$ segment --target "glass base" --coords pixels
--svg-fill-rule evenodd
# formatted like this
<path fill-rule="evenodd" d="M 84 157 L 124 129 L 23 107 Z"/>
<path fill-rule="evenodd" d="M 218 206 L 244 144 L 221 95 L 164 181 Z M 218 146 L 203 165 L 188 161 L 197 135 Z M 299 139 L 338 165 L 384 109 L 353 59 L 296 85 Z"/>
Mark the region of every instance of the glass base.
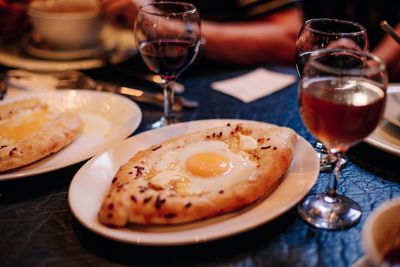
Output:
<path fill-rule="evenodd" d="M 317 155 L 320 161 L 320 171 L 323 172 L 331 172 L 335 166 L 336 159 L 335 158 L 332 154 L 328 154 L 327 150 L 323 144 L 321 142 L 317 141 L 314 145 L 314 149 L 317 151 Z M 341 158 L 340 167 L 342 168 L 348 162 L 348 158 L 344 156 L 344 157 Z"/>
<path fill-rule="evenodd" d="M 341 195 L 337 195 L 336 197 L 330 197 L 324 193 L 316 195 L 311 195 L 305 198 L 298 206 L 298 211 L 301 218 L 310 224 L 318 228 L 331 230 L 347 228 L 355 224 L 360 220 L 362 212 L 359 205 L 351 199 Z"/>
<path fill-rule="evenodd" d="M 163 117 L 159 118 L 161 119 L 151 124 L 150 128 L 153 129 L 155 129 L 163 127 L 169 125 L 174 124 L 178 122 L 175 118 L 176 117 L 170 117 L 168 118 L 163 116 Z"/>

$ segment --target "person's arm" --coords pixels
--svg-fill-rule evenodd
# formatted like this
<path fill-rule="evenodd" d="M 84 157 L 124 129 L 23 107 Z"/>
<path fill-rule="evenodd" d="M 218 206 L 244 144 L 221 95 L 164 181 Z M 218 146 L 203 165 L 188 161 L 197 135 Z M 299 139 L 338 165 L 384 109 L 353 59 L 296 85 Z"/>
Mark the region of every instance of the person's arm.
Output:
<path fill-rule="evenodd" d="M 202 21 L 202 36 L 206 43 L 204 47 L 203 55 L 208 59 L 219 62 L 234 64 L 247 65 L 263 63 L 271 63 L 288 64 L 294 62 L 295 44 L 298 32 L 302 23 L 300 12 L 296 7 L 288 10 L 278 12 L 265 18 L 264 20 L 228 23 L 219 23 L 206 21 Z M 133 27 L 134 21 L 137 14 L 139 5 L 148 1 L 146 0 L 100 0 L 104 14 L 108 20 L 129 27 Z"/>
<path fill-rule="evenodd" d="M 202 35 L 206 42 L 204 49 L 204 54 L 206 58 L 215 61 L 243 65 L 247 65 L 263 63 L 268 63 L 289 64 L 294 62 L 295 46 L 297 35 L 302 23 L 301 13 L 296 7 L 288 10 L 280 12 L 270 16 L 264 20 L 249 22 L 221 23 L 215 23 L 206 21 L 202 21 Z"/>
<path fill-rule="evenodd" d="M 373 53 L 383 60 L 386 64 L 389 75 L 390 80 L 394 80 L 399 81 L 400 79 L 400 45 L 393 40 L 394 39 L 387 34 L 378 44 L 374 49 Z M 394 29 L 400 35 L 400 22 Z"/>

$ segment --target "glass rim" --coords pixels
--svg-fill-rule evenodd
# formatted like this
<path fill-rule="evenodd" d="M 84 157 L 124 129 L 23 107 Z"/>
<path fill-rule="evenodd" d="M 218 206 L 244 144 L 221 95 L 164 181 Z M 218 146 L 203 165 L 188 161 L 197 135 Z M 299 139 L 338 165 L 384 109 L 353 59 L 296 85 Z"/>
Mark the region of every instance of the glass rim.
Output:
<path fill-rule="evenodd" d="M 373 75 L 386 71 L 386 67 L 384 62 L 380 58 L 373 54 L 368 52 L 356 50 L 347 49 L 339 48 L 326 48 L 322 49 L 315 50 L 310 53 L 309 59 L 305 65 L 312 65 L 313 67 L 328 73 L 336 75 L 348 75 L 353 76 L 367 73 L 369 75 Z M 325 64 L 312 60 L 312 58 L 316 58 L 319 54 L 320 55 L 331 53 L 336 53 L 334 52 L 340 53 L 344 53 L 351 54 L 359 56 L 363 56 L 373 60 L 378 63 L 376 66 L 369 66 L 365 68 L 359 69 L 361 68 L 352 68 L 346 69 L 328 66 Z"/>
<path fill-rule="evenodd" d="M 354 36 L 362 34 L 366 34 L 366 30 L 365 27 L 360 24 L 356 22 L 330 18 L 313 18 L 315 19 L 310 19 L 306 21 L 305 20 L 304 27 L 314 33 L 322 34 L 330 36 L 332 35 L 347 36 Z M 313 22 L 324 22 L 322 21 L 333 22 L 338 22 L 345 25 L 349 25 L 354 26 L 359 28 L 361 30 L 350 32 L 334 32 L 336 33 L 318 30 L 311 27 L 310 24 Z"/>
<path fill-rule="evenodd" d="M 163 16 L 166 14 L 173 14 L 178 15 L 189 14 L 193 14 L 197 12 L 197 9 L 193 4 L 185 2 L 169 1 L 160 1 L 158 2 L 153 2 L 142 5 L 139 8 L 139 12 L 142 12 L 151 15 L 159 16 Z M 150 6 L 154 6 L 152 7 L 163 5 L 163 4 L 179 6 L 185 6 L 190 8 L 189 10 L 177 12 L 165 12 L 161 11 L 157 12 L 157 11 L 146 10 L 144 9 Z"/>

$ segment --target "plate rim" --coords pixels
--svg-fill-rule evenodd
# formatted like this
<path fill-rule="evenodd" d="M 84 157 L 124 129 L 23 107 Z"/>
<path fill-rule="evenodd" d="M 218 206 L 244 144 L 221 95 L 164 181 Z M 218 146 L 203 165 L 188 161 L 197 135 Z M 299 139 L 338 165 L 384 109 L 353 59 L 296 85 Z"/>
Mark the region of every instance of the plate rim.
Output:
<path fill-rule="evenodd" d="M 77 221 L 87 229 L 96 234 L 108 239 L 128 244 L 147 246 L 175 246 L 196 244 L 209 242 L 235 235 L 251 230 L 260 226 L 277 218 L 297 204 L 305 195 L 307 195 L 315 184 L 319 176 L 319 161 L 317 155 L 309 142 L 298 134 L 297 135 L 300 141 L 308 148 L 315 152 L 312 154 L 314 167 L 313 171 L 315 174 L 311 182 L 307 187 L 306 192 L 299 195 L 287 205 L 283 208 L 281 207 L 274 215 L 267 219 L 257 221 L 252 223 L 246 227 L 242 227 L 234 231 L 229 231 L 223 234 L 219 234 L 212 236 L 208 236 L 204 237 L 199 240 L 195 238 L 189 238 L 182 240 L 173 242 L 159 241 L 152 241 L 134 240 L 127 238 L 122 238 L 115 235 L 104 232 L 97 228 L 92 226 L 91 220 L 87 221 L 79 216 L 74 208 L 74 201 L 71 196 L 78 179 L 80 175 L 86 171 L 94 163 L 100 158 L 108 153 L 117 149 L 125 143 L 132 142 L 140 136 L 141 137 L 149 134 L 154 130 L 150 130 L 135 135 L 125 140 L 119 144 L 100 154 L 94 157 L 84 164 L 76 173 L 72 179 L 68 191 L 68 204 L 72 214 Z M 167 126 L 163 128 L 185 126 L 194 123 L 202 124 L 211 123 L 220 123 L 221 125 L 228 122 L 234 123 L 241 122 L 257 122 L 265 124 L 274 125 L 267 122 L 236 119 L 207 119 L 203 120 L 197 120 L 180 123 L 171 126 Z M 257 202 L 254 206 L 249 206 L 253 209 L 261 203 Z M 232 214 L 239 213 L 243 210 L 237 211 L 239 212 L 227 213 Z M 112 230 L 119 231 L 119 229 L 114 229 Z M 223 221 L 229 220 L 232 218 L 229 218 Z M 265 199 L 260 201 L 265 202 Z M 200 226 L 202 229 L 204 226 Z"/>
<path fill-rule="evenodd" d="M 379 124 L 372 134 L 371 134 L 366 138 L 363 141 L 368 144 L 380 150 L 391 154 L 396 156 L 400 156 L 400 147 L 399 145 L 399 149 L 393 148 L 394 147 L 390 146 L 394 144 L 390 143 L 383 137 L 376 132 L 381 131 L 381 127 L 383 123 L 388 123 L 392 124 L 388 121 L 384 120 L 379 123 Z M 382 140 L 386 140 L 384 142 L 380 141 Z M 396 126 L 394 125 L 394 127 L 398 127 Z"/>
<path fill-rule="evenodd" d="M 138 118 L 131 126 L 130 132 L 132 132 L 126 136 L 124 135 L 119 136 L 115 141 L 99 151 L 94 151 L 83 157 L 77 158 L 67 163 L 62 163 L 37 170 L 33 169 L 26 172 L 27 173 L 22 172 L 22 173 L 13 174 L 13 170 L 4 174 L 0 174 L 0 182 L 3 181 L 18 179 L 29 177 L 58 170 L 63 168 L 68 167 L 91 158 L 106 151 L 115 145 L 123 141 L 138 128 L 142 120 L 143 116 L 142 112 L 138 105 L 135 102 L 124 96 L 107 92 L 89 90 L 81 89 L 65 89 L 65 90 L 42 92 L 28 92 L 21 94 L 5 99 L 6 102 L 0 102 L 1 103 L 9 103 L 16 100 L 28 98 L 31 96 L 38 96 L 58 94 L 68 94 L 72 92 L 79 94 L 90 94 L 97 95 L 101 94 L 115 97 L 122 101 L 127 101 L 124 103 L 129 103 L 134 111 Z M 37 161 L 32 163 L 37 163 L 41 161 L 41 159 Z M 57 153 L 51 156 L 57 157 Z M 42 159 L 46 159 L 46 157 Z"/>
<path fill-rule="evenodd" d="M 394 125 L 398 127 L 400 127 L 400 119 L 394 118 L 393 117 L 391 113 L 391 112 L 388 111 L 388 105 L 386 105 L 386 106 L 384 114 L 384 119 L 388 121 Z M 388 103 L 389 97 L 396 94 L 400 97 L 400 84 L 391 84 L 388 90 L 389 90 L 387 93 L 387 98 L 386 103 Z M 400 116 L 400 108 L 400 104 L 398 104 L 399 109 L 398 112 L 399 112 L 397 115 Z M 392 107 L 392 109 L 395 109 L 395 107 Z M 395 115 L 394 115 L 395 118 L 397 116 Z"/>
<path fill-rule="evenodd" d="M 382 125 L 386 124 L 387 123 L 393 125 L 393 127 L 400 127 L 385 118 L 383 118 L 375 130 L 367 137 L 363 140 L 366 143 L 380 150 L 391 154 L 396 156 L 400 156 L 400 145 L 399 147 L 398 145 L 399 149 L 393 147 L 392 144 L 381 135 L 379 133 L 381 130 Z M 400 92 L 400 83 L 391 83 L 388 88 L 388 90 L 387 94 L 399 94 Z"/>

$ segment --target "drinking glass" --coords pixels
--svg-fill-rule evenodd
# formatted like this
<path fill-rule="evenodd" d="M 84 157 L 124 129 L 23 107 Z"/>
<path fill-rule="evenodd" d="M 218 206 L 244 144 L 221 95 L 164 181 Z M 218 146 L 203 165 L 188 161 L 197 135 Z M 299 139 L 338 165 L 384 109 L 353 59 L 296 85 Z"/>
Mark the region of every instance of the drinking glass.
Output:
<path fill-rule="evenodd" d="M 149 69 L 160 76 L 164 95 L 164 114 L 161 119 L 153 124 L 151 128 L 156 128 L 177 122 L 172 112 L 172 108 L 174 100 L 174 92 L 170 85 L 193 61 L 198 53 L 201 35 L 200 24 L 200 18 L 195 6 L 189 3 L 162 1 L 143 5 L 139 10 L 134 29 L 137 48 L 143 60 Z"/>
<path fill-rule="evenodd" d="M 303 68 L 308 59 L 311 52 L 318 49 L 327 48 L 343 48 L 364 51 L 369 51 L 368 40 L 366 29 L 361 25 L 354 22 L 335 19 L 323 18 L 307 20 L 302 27 L 299 33 L 296 44 L 296 65 L 299 75 L 302 75 Z M 314 145 L 316 151 L 320 160 L 320 171 L 331 171 L 334 166 L 335 160 L 329 153 L 321 142 L 317 140 Z M 342 165 L 347 162 L 347 158 L 342 158 Z"/>
<path fill-rule="evenodd" d="M 299 110 L 302 120 L 309 131 L 326 146 L 326 148 L 337 158 L 335 167 L 329 178 L 328 186 L 324 193 L 308 196 L 299 204 L 298 209 L 300 216 L 306 221 L 315 227 L 327 229 L 341 229 L 355 224 L 361 218 L 361 210 L 358 204 L 350 198 L 338 194 L 337 189 L 340 167 L 340 160 L 349 148 L 369 135 L 376 127 L 382 116 L 385 104 L 387 81 L 385 66 L 379 58 L 367 52 L 343 49 L 321 49 L 311 53 L 309 59 L 305 65 L 299 88 Z"/>

